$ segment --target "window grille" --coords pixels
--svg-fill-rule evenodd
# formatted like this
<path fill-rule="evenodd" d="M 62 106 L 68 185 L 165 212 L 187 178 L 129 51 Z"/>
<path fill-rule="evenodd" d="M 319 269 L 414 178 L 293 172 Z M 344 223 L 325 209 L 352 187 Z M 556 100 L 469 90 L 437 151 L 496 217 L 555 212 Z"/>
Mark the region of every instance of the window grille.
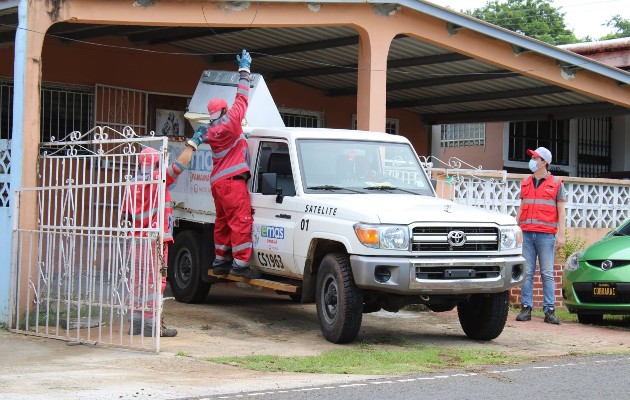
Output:
<path fill-rule="evenodd" d="M 510 122 L 509 127 L 509 147 L 508 160 L 527 162 L 531 157 L 526 154 L 527 149 L 535 149 L 539 147 L 545 147 L 551 151 L 553 158 L 553 164 L 560 165 L 569 165 L 569 120 L 556 120 L 554 121 L 528 121 Z"/>
<path fill-rule="evenodd" d="M 484 123 L 474 123 L 472 124 L 455 124 L 441 125 L 441 148 L 454 147 L 485 146 L 486 126 Z"/>
<path fill-rule="evenodd" d="M 41 96 L 40 131 L 40 142 L 49 142 L 53 136 L 58 140 L 63 138 L 73 131 L 85 132 L 93 127 L 94 90 L 90 87 L 63 85 L 57 85 L 49 83 L 42 83 Z M 13 81 L 0 81 L 0 139 L 12 139 L 12 132 L 14 91 Z"/>
<path fill-rule="evenodd" d="M 386 120 L 385 133 L 397 135 L 399 135 L 399 119 L 391 118 L 386 118 Z M 353 114 L 352 119 L 352 129 L 357 130 L 357 121 L 356 114 Z"/>
<path fill-rule="evenodd" d="M 317 128 L 324 127 L 324 118 L 323 113 L 314 111 L 295 109 L 283 108 L 279 110 L 285 126 L 290 127 L 296 127 Z"/>
<path fill-rule="evenodd" d="M 54 136 L 57 140 L 65 138 L 69 133 L 74 131 L 87 132 L 93 127 L 94 103 L 94 93 L 93 88 L 87 87 L 70 87 L 66 86 L 59 88 L 43 86 L 41 92 L 41 129 L 40 142 L 49 142 Z"/>

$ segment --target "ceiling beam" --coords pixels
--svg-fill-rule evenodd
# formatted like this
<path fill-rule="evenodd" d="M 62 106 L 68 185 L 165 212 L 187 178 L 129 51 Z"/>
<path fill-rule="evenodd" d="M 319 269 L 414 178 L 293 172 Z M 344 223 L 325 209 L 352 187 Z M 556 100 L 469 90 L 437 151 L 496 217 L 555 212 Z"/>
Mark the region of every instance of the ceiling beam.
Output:
<path fill-rule="evenodd" d="M 116 36 L 125 35 L 129 33 L 137 32 L 141 29 L 148 29 L 144 27 L 124 25 L 89 25 L 67 24 L 59 24 L 59 26 L 55 25 L 48 31 L 48 34 L 55 35 L 61 39 L 78 40 L 83 40 L 97 37 L 110 36 Z"/>
<path fill-rule="evenodd" d="M 517 73 L 506 70 L 498 70 L 496 71 L 465 74 L 446 76 L 435 78 L 398 82 L 387 85 L 387 91 L 414 89 L 461 83 L 466 83 L 483 81 L 516 77 L 521 76 Z M 347 87 L 345 88 L 328 90 L 327 96 L 338 96 L 357 95 L 357 87 Z"/>
<path fill-rule="evenodd" d="M 453 123 L 469 123 L 492 122 L 519 121 L 544 120 L 550 119 L 555 120 L 628 114 L 627 109 L 609 103 L 601 102 L 597 103 L 575 104 L 551 107 L 525 108 L 501 110 L 491 110 L 451 113 L 422 114 L 423 123 L 430 125 L 435 125 Z"/>
<path fill-rule="evenodd" d="M 416 57 L 393 60 L 388 60 L 387 65 L 387 69 L 393 69 L 414 66 L 432 65 L 442 63 L 462 61 L 470 60 L 470 57 L 456 53 L 448 53 L 439 55 Z M 359 64 L 350 64 L 342 66 L 334 66 L 288 71 L 283 71 L 277 75 L 287 79 L 315 76 L 356 72 Z"/>
<path fill-rule="evenodd" d="M 531 88 L 506 91 L 487 92 L 464 95 L 458 95 L 430 98 L 415 100 L 407 100 L 387 103 L 387 108 L 408 108 L 437 105 L 452 104 L 457 104 L 474 102 L 495 100 L 535 96 L 553 94 L 568 92 L 569 90 L 564 88 L 553 86 L 544 86 Z"/>
<path fill-rule="evenodd" d="M 267 56 L 298 53 L 353 45 L 358 45 L 359 39 L 359 35 L 351 36 L 303 43 L 297 43 L 288 45 L 257 49 L 251 49 L 249 52 L 256 55 L 257 57 L 263 57 Z M 214 56 L 215 62 L 225 62 L 232 61 L 234 56 L 230 54 Z"/>

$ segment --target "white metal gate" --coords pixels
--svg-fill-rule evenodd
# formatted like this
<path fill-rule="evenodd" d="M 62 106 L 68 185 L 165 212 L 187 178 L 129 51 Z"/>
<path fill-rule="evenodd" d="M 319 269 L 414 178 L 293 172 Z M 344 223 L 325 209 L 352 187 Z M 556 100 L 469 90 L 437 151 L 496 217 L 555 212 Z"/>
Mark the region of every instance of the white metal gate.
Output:
<path fill-rule="evenodd" d="M 10 232 L 11 227 L 10 200 L 10 175 L 11 161 L 10 140 L 6 139 L 0 139 L 0 232 Z M 9 306 L 8 302 L 9 284 L 8 280 L 0 280 L 0 292 L 6 295 L 0 295 L 0 324 L 4 325 L 8 320 L 8 314 Z M 10 262 L 7 255 L 11 254 L 8 237 L 0 241 L 0 254 L 4 258 L 0 260 L 0 277 L 9 276 L 10 266 Z"/>
<path fill-rule="evenodd" d="M 12 281 L 11 330 L 72 341 L 159 351 L 159 334 L 162 302 L 160 269 L 163 265 L 163 248 L 165 177 L 167 154 L 167 138 L 139 137 L 130 126 L 119 130 L 98 126 L 85 133 L 73 132 L 66 138 L 41 144 L 38 171 L 39 187 L 24 188 L 16 192 L 17 206 L 24 212 L 32 210 L 37 213 L 37 224 L 31 227 L 25 222 L 14 226 L 14 253 Z M 151 209 L 157 208 L 157 216 L 148 227 L 139 227 L 123 217 L 121 209 L 131 194 L 149 186 L 151 190 L 138 201 Z M 139 152 L 146 147 L 157 148 L 160 158 L 157 176 L 151 173 L 152 167 L 144 167 L 139 162 Z"/>

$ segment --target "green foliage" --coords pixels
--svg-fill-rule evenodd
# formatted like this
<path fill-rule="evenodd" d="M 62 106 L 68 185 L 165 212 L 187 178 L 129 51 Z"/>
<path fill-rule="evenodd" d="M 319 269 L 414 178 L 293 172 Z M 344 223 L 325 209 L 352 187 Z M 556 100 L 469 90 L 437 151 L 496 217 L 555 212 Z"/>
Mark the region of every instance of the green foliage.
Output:
<path fill-rule="evenodd" d="M 354 346 L 335 349 L 316 356 L 301 356 L 283 357 L 268 355 L 261 355 L 242 357 L 233 357 L 211 358 L 208 361 L 236 366 L 257 371 L 278 371 L 312 373 L 358 374 L 379 375 L 397 375 L 421 372 L 431 372 L 442 369 L 451 368 L 465 368 L 471 365 L 490 365 L 512 363 L 524 360 L 528 357 L 511 355 L 495 351 L 482 349 L 457 349 L 423 345 L 399 339 L 388 338 L 380 341 L 364 342 Z"/>
<path fill-rule="evenodd" d="M 575 252 L 585 248 L 586 243 L 585 239 L 577 236 L 571 237 L 567 235 L 565 238 L 565 242 L 562 248 L 558 249 L 557 255 L 558 261 L 562 264 L 564 264 L 569 256 Z"/>
<path fill-rule="evenodd" d="M 604 25 L 608 27 L 614 28 L 615 32 L 608 34 L 601 38 L 601 40 L 606 40 L 620 38 L 630 37 L 630 20 L 624 19 L 619 15 L 616 15 Z"/>
<path fill-rule="evenodd" d="M 568 29 L 565 23 L 564 14 L 545 0 L 508 0 L 504 2 L 497 0 L 490 0 L 484 7 L 471 10 L 467 10 L 463 12 L 477 18 L 541 41 L 555 45 L 567 44 L 581 42 L 575 36 L 572 30 Z"/>

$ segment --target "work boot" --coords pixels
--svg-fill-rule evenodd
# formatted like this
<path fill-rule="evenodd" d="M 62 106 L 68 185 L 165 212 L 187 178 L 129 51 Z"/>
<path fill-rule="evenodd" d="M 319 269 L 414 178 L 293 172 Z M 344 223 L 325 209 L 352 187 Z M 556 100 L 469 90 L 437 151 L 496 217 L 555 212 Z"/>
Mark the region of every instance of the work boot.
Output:
<path fill-rule="evenodd" d="M 532 307 L 528 306 L 523 306 L 520 312 L 516 318 L 517 321 L 530 321 L 531 317 Z"/>
<path fill-rule="evenodd" d="M 258 271 L 251 268 L 252 267 L 238 268 L 232 267 L 230 271 L 230 275 L 247 278 L 248 279 L 257 279 L 261 277 L 263 275 Z"/>
<path fill-rule="evenodd" d="M 553 308 L 549 308 L 545 313 L 544 322 L 557 325 L 561 324 L 559 319 L 555 314 L 555 309 Z"/>
<path fill-rule="evenodd" d="M 161 337 L 173 337 L 177 336 L 178 332 L 175 328 L 169 328 L 163 325 L 162 326 L 160 334 Z"/>
<path fill-rule="evenodd" d="M 142 325 L 142 316 L 138 314 L 134 313 L 129 319 L 131 325 L 130 326 L 128 334 L 131 335 L 138 335 L 141 333 Z"/>
<path fill-rule="evenodd" d="M 225 275 L 230 273 L 231 267 L 231 262 L 221 262 L 223 263 L 217 264 L 212 266 L 212 270 L 213 274 L 218 275 Z"/>

